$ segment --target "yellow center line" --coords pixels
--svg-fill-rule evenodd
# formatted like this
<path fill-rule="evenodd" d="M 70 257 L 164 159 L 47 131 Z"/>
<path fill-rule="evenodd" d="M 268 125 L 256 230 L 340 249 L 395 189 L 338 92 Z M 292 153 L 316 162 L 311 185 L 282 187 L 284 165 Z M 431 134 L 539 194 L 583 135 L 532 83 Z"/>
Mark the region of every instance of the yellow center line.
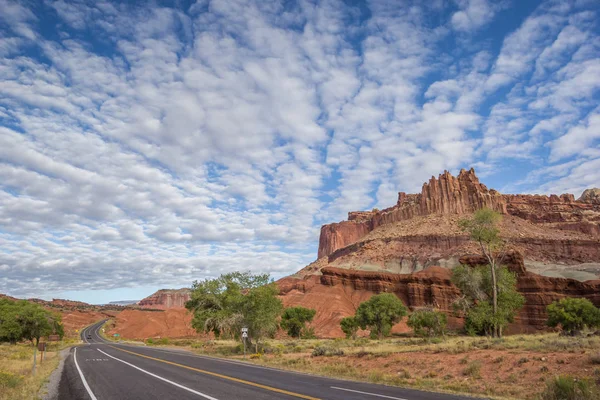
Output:
<path fill-rule="evenodd" d="M 308 400 L 320 400 L 320 399 L 281 389 L 237 378 L 213 372 L 200 369 L 177 363 L 153 357 L 130 351 L 112 346 L 108 346 L 120 351 L 128 353 L 141 357 L 161 362 L 194 371 L 204 374 L 221 378 L 251 386 L 291 396 Z"/>

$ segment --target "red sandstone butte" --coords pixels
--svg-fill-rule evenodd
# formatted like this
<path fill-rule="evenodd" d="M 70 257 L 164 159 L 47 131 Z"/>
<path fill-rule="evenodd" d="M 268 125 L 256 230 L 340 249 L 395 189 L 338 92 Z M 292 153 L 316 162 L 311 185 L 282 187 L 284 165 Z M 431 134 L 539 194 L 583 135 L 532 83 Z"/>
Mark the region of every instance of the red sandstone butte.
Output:
<path fill-rule="evenodd" d="M 180 308 L 184 308 L 186 302 L 190 300 L 191 292 L 190 288 L 184 288 L 180 289 L 162 289 L 138 302 L 138 305 L 143 308 L 161 309 Z"/>
<path fill-rule="evenodd" d="M 461 170 L 456 178 L 447 171 L 423 185 L 421 193 L 413 194 L 399 193 L 396 205 L 383 210 L 349 212 L 347 221 L 325 225 L 321 229 L 318 252 L 318 261 L 299 272 L 299 276 L 316 272 L 325 266 L 355 269 L 370 269 L 401 273 L 417 271 L 432 265 L 452 267 L 460 256 L 473 250 L 469 239 L 458 227 L 459 219 L 483 207 L 488 207 L 504 214 L 500 232 L 512 249 L 523 253 L 528 270 L 544 274 L 571 277 L 581 280 L 592 279 L 600 276 L 600 202 L 598 198 L 599 189 L 587 190 L 577 201 L 572 194 L 552 195 L 504 195 L 483 185 L 472 170 Z"/>

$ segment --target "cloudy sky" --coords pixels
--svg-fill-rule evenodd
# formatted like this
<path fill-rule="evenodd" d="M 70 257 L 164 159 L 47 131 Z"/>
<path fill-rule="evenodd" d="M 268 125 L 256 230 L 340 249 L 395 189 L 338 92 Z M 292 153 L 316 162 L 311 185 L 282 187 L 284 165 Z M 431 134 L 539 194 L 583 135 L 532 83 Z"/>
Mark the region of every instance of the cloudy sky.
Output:
<path fill-rule="evenodd" d="M 197 2 L 20 1 L 0 0 L 0 292 L 17 296 L 66 297 L 92 302 L 141 298 L 158 288 L 190 286 L 191 281 L 235 270 L 261 271 L 280 277 L 298 270 L 316 257 L 320 224 L 344 219 L 348 211 L 393 205 L 399 191 L 416 192 L 429 176 L 474 166 L 486 185 L 510 193 L 580 193 L 585 187 L 600 186 L 600 4 L 596 1 L 439 0 L 425 1 L 291 1 L 201 0 Z"/>

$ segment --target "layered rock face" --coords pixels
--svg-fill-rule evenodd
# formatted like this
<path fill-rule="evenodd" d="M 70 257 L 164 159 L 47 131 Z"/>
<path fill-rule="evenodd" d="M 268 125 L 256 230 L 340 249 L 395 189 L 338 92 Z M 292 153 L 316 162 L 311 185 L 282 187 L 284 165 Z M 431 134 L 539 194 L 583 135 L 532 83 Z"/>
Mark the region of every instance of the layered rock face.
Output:
<path fill-rule="evenodd" d="M 457 178 L 446 172 L 424 184 L 420 194 L 399 193 L 397 205 L 381 211 L 361 212 L 350 212 L 347 221 L 322 226 L 317 257 L 328 257 L 329 264 L 374 240 L 384 240 L 390 243 L 401 241 L 406 243 L 400 257 L 416 257 L 428 261 L 420 267 L 435 264 L 440 259 L 439 255 L 456 257 L 464 252 L 468 238 L 457 229 L 459 218 L 483 207 L 491 208 L 505 215 L 506 222 L 504 228 L 516 249 L 524 253 L 528 262 L 556 262 L 566 264 L 600 262 L 599 252 L 595 250 L 600 242 L 600 203 L 595 189 L 586 191 L 578 201 L 570 194 L 544 196 L 540 195 L 504 195 L 480 183 L 473 170 L 461 170 Z M 407 223 L 418 220 L 425 225 L 431 225 L 430 233 L 410 235 L 409 229 L 420 229 L 420 227 L 410 227 Z M 402 223 L 404 231 L 398 234 L 384 235 L 374 233 Z M 453 221 L 448 227 L 435 228 L 440 218 Z M 419 251 L 423 246 L 431 251 Z M 431 248 L 434 243 L 440 244 L 437 248 Z M 406 252 L 406 247 L 415 250 Z"/>
<path fill-rule="evenodd" d="M 190 300 L 191 290 L 187 288 L 183 288 L 181 289 L 162 289 L 145 298 L 138 303 L 139 306 L 145 308 L 163 309 L 176 308 L 184 308 L 186 302 Z"/>
<path fill-rule="evenodd" d="M 503 196 L 494 190 L 488 190 L 486 186 L 480 183 L 473 169 L 467 171 L 462 169 L 457 177 L 453 177 L 447 170 L 436 179 L 432 177 L 428 183 L 424 183 L 420 194 L 408 194 L 400 192 L 396 206 L 380 211 L 364 212 L 350 212 L 348 220 L 336 224 L 324 225 L 321 230 L 321 235 L 319 243 L 318 257 L 328 256 L 336 250 L 356 241 L 379 226 L 431 214 L 462 214 L 469 213 L 481 208 L 486 207 L 505 213 L 506 205 Z"/>
<path fill-rule="evenodd" d="M 323 337 L 342 337 L 343 334 L 339 326 L 340 319 L 354 314 L 359 304 L 375 294 L 386 292 L 395 294 L 412 310 L 432 305 L 448 314 L 450 327 L 456 328 L 462 325 L 463 321 L 452 314 L 452 303 L 461 292 L 451 283 L 451 270 L 439 267 L 430 267 L 420 272 L 412 274 L 400 274 L 360 271 L 329 267 L 324 267 L 320 276 L 310 275 L 302 279 L 286 278 L 278 281 L 281 297 L 286 306 L 302 306 L 316 309 L 317 313 L 313 325 L 318 336 Z M 545 277 L 525 271 L 522 254 L 512 252 L 508 257 L 507 262 L 512 270 L 517 272 L 517 289 L 526 298 L 526 303 L 513 323 L 509 326 L 508 333 L 523 333 L 546 329 L 547 314 L 546 307 L 554 301 L 567 297 L 585 297 L 600 307 L 600 280 L 581 282 L 571 279 Z M 475 256 L 465 256 L 462 261 L 476 265 L 484 261 Z M 394 332 L 403 332 L 409 330 L 403 322 L 394 327 Z"/>

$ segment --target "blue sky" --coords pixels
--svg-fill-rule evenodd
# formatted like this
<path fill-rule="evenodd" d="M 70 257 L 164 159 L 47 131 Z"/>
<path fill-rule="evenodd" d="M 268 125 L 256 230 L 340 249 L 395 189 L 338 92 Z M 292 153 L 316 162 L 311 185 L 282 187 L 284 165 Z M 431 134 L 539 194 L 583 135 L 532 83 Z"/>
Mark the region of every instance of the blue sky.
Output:
<path fill-rule="evenodd" d="M 95 303 L 141 297 L 158 288 L 189 286 L 192 281 L 235 270 L 269 272 L 276 278 L 295 272 L 315 258 L 320 224 L 344 219 L 347 211 L 388 207 L 396 202 L 398 191 L 417 192 L 425 180 L 446 170 L 474 167 L 485 184 L 506 193 L 580 193 L 583 189 L 600 185 L 600 34 L 598 1 L 491 1 L 483 0 L 421 1 L 200 1 L 196 2 L 0 1 L 0 292 L 17 296 L 66 297 Z"/>

